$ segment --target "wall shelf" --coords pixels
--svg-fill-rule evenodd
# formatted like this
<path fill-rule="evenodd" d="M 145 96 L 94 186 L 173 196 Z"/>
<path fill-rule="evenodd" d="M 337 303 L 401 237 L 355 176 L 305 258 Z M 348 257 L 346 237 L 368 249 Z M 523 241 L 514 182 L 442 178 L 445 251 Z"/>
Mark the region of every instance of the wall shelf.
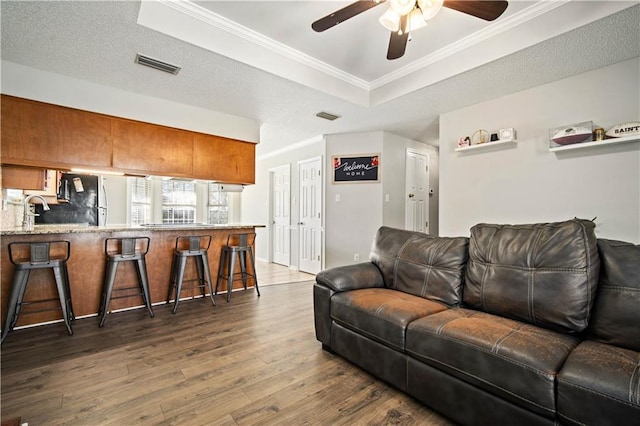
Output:
<path fill-rule="evenodd" d="M 633 135 L 635 136 L 630 136 L 618 138 L 607 139 L 600 141 L 586 142 L 569 145 L 555 147 L 551 147 L 548 149 L 552 152 L 566 151 L 577 149 L 583 149 L 595 147 L 599 147 L 617 144 L 640 142 L 640 135 Z"/>
<path fill-rule="evenodd" d="M 457 152 L 469 151 L 478 150 L 494 147 L 501 145 L 510 145 L 518 143 L 515 139 L 511 141 L 503 141 L 487 142 L 480 144 L 473 145 L 466 147 L 462 147 L 454 149 Z"/>

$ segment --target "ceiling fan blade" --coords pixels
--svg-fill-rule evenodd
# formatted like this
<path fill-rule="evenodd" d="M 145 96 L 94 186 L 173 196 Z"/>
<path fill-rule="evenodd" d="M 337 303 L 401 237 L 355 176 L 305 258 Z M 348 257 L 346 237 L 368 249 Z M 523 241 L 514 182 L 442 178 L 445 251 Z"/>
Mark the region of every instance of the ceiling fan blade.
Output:
<path fill-rule="evenodd" d="M 400 25 L 401 31 L 395 31 L 391 32 L 387 55 L 387 60 L 392 60 L 397 59 L 403 56 L 405 52 L 408 40 L 409 34 L 406 30 L 407 26 L 407 16 L 402 16 L 400 20 Z"/>
<path fill-rule="evenodd" d="M 445 0 L 443 5 L 448 8 L 480 18 L 487 21 L 492 21 L 501 16 L 508 6 L 508 1 L 500 1 L 478 0 L 473 1 L 469 0 Z"/>
<path fill-rule="evenodd" d="M 322 32 L 344 21 L 370 9 L 384 2 L 385 0 L 361 0 L 355 2 L 324 17 L 312 23 L 312 29 L 317 32 Z"/>

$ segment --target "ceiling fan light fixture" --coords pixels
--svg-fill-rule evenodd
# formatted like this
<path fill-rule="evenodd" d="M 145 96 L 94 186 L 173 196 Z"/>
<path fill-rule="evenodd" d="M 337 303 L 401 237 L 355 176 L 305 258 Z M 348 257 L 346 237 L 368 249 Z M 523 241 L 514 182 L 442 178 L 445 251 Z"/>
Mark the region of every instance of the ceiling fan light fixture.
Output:
<path fill-rule="evenodd" d="M 420 8 L 424 20 L 427 21 L 431 19 L 436 16 L 443 6 L 444 0 L 418 0 L 418 7 Z"/>
<path fill-rule="evenodd" d="M 408 15 L 414 9 L 416 4 L 416 0 L 390 0 L 390 6 L 398 15 L 403 16 Z"/>
<path fill-rule="evenodd" d="M 379 21 L 383 27 L 392 32 L 398 32 L 400 25 L 400 16 L 390 7 L 379 19 Z"/>
<path fill-rule="evenodd" d="M 420 10 L 415 8 L 408 17 L 407 32 L 415 31 L 426 26 L 427 24 Z"/>

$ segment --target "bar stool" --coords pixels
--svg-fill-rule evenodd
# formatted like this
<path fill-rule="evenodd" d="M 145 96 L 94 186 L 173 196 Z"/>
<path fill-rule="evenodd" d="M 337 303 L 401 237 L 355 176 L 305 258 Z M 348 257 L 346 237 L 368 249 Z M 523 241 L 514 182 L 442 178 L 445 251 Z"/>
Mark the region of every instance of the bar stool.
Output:
<path fill-rule="evenodd" d="M 42 242 L 16 242 L 8 244 L 9 260 L 14 266 L 14 271 L 0 343 L 3 342 L 9 331 L 13 330 L 23 305 L 27 305 L 51 302 L 59 299 L 60 307 L 21 312 L 25 314 L 61 309 L 64 322 L 69 335 L 73 334 L 71 323 L 75 318 L 73 312 L 68 272 L 66 263 L 70 255 L 70 242 L 61 240 Z M 29 276 L 31 270 L 50 268 L 53 272 L 59 298 L 23 301 Z M 25 253 L 27 247 L 30 255 L 27 261 L 25 256 L 19 260 L 15 258 L 18 252 Z M 52 245 L 56 254 L 52 256 Z"/>
<path fill-rule="evenodd" d="M 129 238 L 106 238 L 105 243 L 106 266 L 100 311 L 101 318 L 99 326 L 103 328 L 107 315 L 109 306 L 111 299 L 127 298 L 137 296 L 141 296 L 148 310 L 150 317 L 154 316 L 152 308 L 147 274 L 145 256 L 148 252 L 150 243 L 150 238 L 146 237 L 133 237 Z M 133 260 L 136 264 L 136 268 L 138 287 L 124 287 L 114 288 L 116 274 L 119 263 Z M 132 294 L 128 292 L 131 290 L 139 290 L 140 293 Z M 121 295 L 113 296 L 114 291 Z"/>
<path fill-rule="evenodd" d="M 189 289 L 194 288 L 200 288 L 202 293 L 203 299 L 206 295 L 205 287 L 208 287 L 210 298 L 213 306 L 215 306 L 214 293 L 212 288 L 210 271 L 208 259 L 208 251 L 212 237 L 208 235 L 200 236 L 181 236 L 177 237 L 175 246 L 169 291 L 167 298 L 168 304 L 175 289 L 175 296 L 173 314 L 177 312 L 181 292 L 184 282 L 197 282 L 198 284 L 183 288 Z M 194 258 L 198 275 L 198 278 L 184 280 L 184 275 L 186 264 L 188 258 Z"/>
<path fill-rule="evenodd" d="M 227 302 L 231 301 L 230 300 L 233 283 L 236 275 L 240 274 L 242 278 L 244 289 L 247 290 L 247 278 L 251 277 L 254 279 L 257 295 L 260 296 L 255 266 L 255 262 L 253 250 L 256 234 L 254 233 L 244 233 L 242 234 L 229 234 L 226 245 L 222 247 L 217 279 L 215 293 L 217 294 L 219 284 L 221 280 L 227 279 Z M 247 273 L 246 257 L 247 251 L 249 254 L 253 273 Z M 236 258 L 240 259 L 241 272 L 235 273 Z M 227 270 L 225 275 L 225 266 Z"/>

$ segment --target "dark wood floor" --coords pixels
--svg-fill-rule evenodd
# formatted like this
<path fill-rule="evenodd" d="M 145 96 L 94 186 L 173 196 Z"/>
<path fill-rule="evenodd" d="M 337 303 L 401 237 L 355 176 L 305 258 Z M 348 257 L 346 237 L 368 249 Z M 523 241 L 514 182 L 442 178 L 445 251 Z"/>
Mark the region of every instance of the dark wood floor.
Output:
<path fill-rule="evenodd" d="M 155 306 L 155 318 L 149 318 L 143 309 L 110 314 L 103 329 L 97 327 L 97 318 L 79 319 L 74 323 L 74 336 L 68 336 L 63 325 L 57 324 L 13 331 L 2 345 L 1 383 L 1 420 L 19 417 L 30 425 L 130 425 L 134 424 L 193 425 L 244 425 L 263 424 L 286 425 L 343 425 L 366 424 L 444 425 L 452 424 L 411 398 L 379 381 L 341 358 L 322 350 L 314 335 L 311 282 L 264 286 L 259 299 L 253 290 L 234 292 L 230 304 L 219 297 L 215 308 L 205 298 L 182 302 L 176 315 L 171 315 L 171 305 Z"/>

